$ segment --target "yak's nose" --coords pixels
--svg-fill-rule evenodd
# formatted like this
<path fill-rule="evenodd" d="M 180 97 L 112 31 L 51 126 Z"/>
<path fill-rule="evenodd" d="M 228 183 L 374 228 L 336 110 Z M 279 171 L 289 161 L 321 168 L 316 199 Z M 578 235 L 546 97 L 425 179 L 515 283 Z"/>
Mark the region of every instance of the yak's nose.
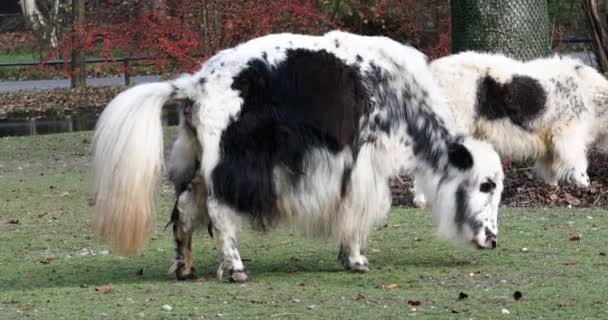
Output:
<path fill-rule="evenodd" d="M 486 243 L 490 243 L 491 244 L 491 248 L 494 249 L 497 247 L 497 240 L 496 235 L 492 234 L 488 234 L 486 239 Z"/>

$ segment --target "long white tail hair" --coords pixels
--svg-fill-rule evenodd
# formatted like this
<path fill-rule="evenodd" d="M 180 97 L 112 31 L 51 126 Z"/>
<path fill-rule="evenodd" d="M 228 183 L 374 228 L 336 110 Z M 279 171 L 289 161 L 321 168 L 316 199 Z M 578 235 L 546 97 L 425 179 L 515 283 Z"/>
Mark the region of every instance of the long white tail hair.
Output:
<path fill-rule="evenodd" d="M 163 168 L 163 139 L 161 119 L 162 108 L 170 99 L 175 98 L 177 87 L 171 82 L 160 82 L 135 86 L 117 95 L 104 110 L 97 124 L 94 139 L 94 178 L 95 212 L 94 222 L 96 231 L 101 238 L 109 243 L 115 253 L 127 255 L 137 254 L 144 242 L 150 225 L 152 215 L 154 196 Z"/>

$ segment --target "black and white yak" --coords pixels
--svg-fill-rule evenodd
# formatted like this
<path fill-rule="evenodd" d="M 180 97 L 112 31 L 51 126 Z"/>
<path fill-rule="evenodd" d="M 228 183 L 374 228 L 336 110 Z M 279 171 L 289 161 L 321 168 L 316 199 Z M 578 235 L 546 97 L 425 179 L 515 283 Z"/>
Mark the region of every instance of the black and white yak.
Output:
<path fill-rule="evenodd" d="M 600 148 L 608 146 L 608 131 L 606 127 L 608 120 L 608 81 L 593 68 L 575 59 L 557 56 L 524 62 L 518 61 L 499 54 L 465 52 L 435 60 L 431 64 L 431 71 L 447 101 L 450 124 L 467 135 L 489 142 L 505 161 L 535 160 L 534 171 L 547 183 L 555 186 L 560 182 L 570 183 L 582 187 L 589 187 L 587 151 L 595 141 Z M 414 191 L 414 203 L 421 207 L 425 205 L 424 195 L 415 182 Z"/>
<path fill-rule="evenodd" d="M 474 244 L 481 248 L 494 248 L 497 240 L 497 212 L 502 190 L 503 173 L 499 157 L 489 144 L 456 134 L 447 127 L 441 115 L 432 110 L 443 101 L 422 53 L 384 37 L 366 37 L 335 31 L 321 36 L 286 34 L 267 35 L 220 52 L 205 63 L 199 72 L 169 81 L 136 86 L 119 94 L 104 110 L 96 128 L 94 160 L 96 200 L 96 229 L 111 245 L 116 253 L 135 254 L 143 243 L 150 224 L 153 199 L 163 165 L 163 142 L 160 116 L 164 104 L 172 100 L 184 100 L 192 106 L 184 109 L 177 139 L 171 152 L 168 172 L 178 194 L 172 218 L 177 255 L 173 268 L 178 279 L 192 278 L 191 236 L 195 228 L 208 225 L 216 239 L 220 262 L 218 277 L 240 282 L 248 278 L 237 248 L 237 235 L 240 223 L 244 221 L 262 229 L 270 229 L 278 223 L 290 223 L 306 234 L 336 238 L 339 250 L 339 259 L 346 270 L 365 272 L 369 268 L 364 253 L 370 229 L 387 215 L 391 203 L 388 178 L 400 171 L 417 172 L 424 177 L 424 187 L 432 202 L 439 234 L 452 240 Z"/>

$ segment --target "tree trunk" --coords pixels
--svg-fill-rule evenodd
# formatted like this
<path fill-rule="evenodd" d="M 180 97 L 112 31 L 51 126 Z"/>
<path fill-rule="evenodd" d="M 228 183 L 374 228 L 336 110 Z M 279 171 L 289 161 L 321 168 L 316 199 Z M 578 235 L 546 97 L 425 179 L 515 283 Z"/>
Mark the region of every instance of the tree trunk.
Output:
<path fill-rule="evenodd" d="M 597 11 L 599 15 L 600 19 L 600 21 L 605 28 L 606 18 L 606 1 L 604 0 L 597 0 Z"/>
<path fill-rule="evenodd" d="M 71 87 L 73 88 L 86 87 L 86 63 L 83 49 L 77 44 L 73 46 L 72 50 L 71 73 L 72 71 Z M 85 0 L 72 0 L 73 12 L 73 29 L 75 36 L 78 34 L 77 30 L 83 30 L 85 19 Z"/>
<path fill-rule="evenodd" d="M 203 23 L 204 30 L 203 39 L 204 43 L 203 54 L 205 55 L 209 55 L 212 51 L 210 47 L 210 27 L 211 27 L 208 20 L 208 16 L 207 1 L 205 0 L 201 0 L 201 8 L 202 12 L 201 12 Z"/>
<path fill-rule="evenodd" d="M 43 39 L 48 40 L 51 48 L 56 48 L 58 43 L 54 26 L 52 30 L 48 30 L 48 27 L 44 17 L 38 7 L 35 0 L 21 0 L 20 4 L 23 16 L 24 16 L 28 26 L 35 32 L 42 36 Z M 56 0 L 57 4 L 58 6 L 58 0 Z"/>
<path fill-rule="evenodd" d="M 223 32 L 224 2 L 221 0 L 214 0 L 213 5 L 213 14 L 214 36 L 214 51 L 218 50 L 224 45 L 222 44 L 223 38 Z"/>
<path fill-rule="evenodd" d="M 603 25 L 602 20 L 598 11 L 598 0 L 583 0 L 583 7 L 586 13 L 591 32 L 595 56 L 600 71 L 605 74 L 608 72 L 608 36 L 606 29 Z"/>
<path fill-rule="evenodd" d="M 452 20 L 452 52 L 456 53 L 467 50 L 471 50 L 502 53 L 519 59 L 528 60 L 550 54 L 550 27 L 547 0 L 451 0 Z"/>
<path fill-rule="evenodd" d="M 57 34 L 59 15 L 59 0 L 54 0 L 53 7 L 53 15 L 51 21 L 50 39 L 50 43 L 52 48 L 56 48 L 58 43 L 57 38 Z"/>
<path fill-rule="evenodd" d="M 165 0 L 152 0 L 151 5 L 152 9 L 156 11 L 159 15 L 164 16 L 168 15 L 167 10 L 167 6 L 165 2 Z"/>

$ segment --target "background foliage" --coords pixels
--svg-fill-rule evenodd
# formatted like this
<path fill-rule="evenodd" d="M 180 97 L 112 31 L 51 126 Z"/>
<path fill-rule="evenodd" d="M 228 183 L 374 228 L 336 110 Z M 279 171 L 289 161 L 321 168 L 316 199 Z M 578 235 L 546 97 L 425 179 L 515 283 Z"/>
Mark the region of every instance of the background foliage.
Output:
<path fill-rule="evenodd" d="M 71 48 L 85 49 L 88 56 L 114 57 L 129 55 L 143 55 L 153 57 L 149 62 L 130 65 L 136 73 L 168 73 L 190 71 L 196 68 L 199 63 L 222 48 L 230 47 L 248 39 L 272 32 L 300 32 L 320 34 L 332 29 L 338 28 L 362 34 L 373 35 L 381 34 L 413 45 L 433 58 L 448 54 L 450 45 L 450 14 L 449 1 L 443 0 L 247 0 L 240 1 L 212 0 L 189 1 L 178 0 L 87 0 L 87 25 L 81 30 L 74 30 L 71 26 L 71 0 L 35 0 L 47 21 L 48 28 L 55 28 L 59 41 L 59 47 L 50 49 L 45 37 L 49 30 L 39 34 L 31 33 L 4 34 L 7 18 L 0 17 L 0 61 L 5 61 L 2 55 L 27 54 L 36 59 L 68 58 Z M 553 46 L 563 50 L 572 49 L 559 47 L 559 39 L 574 37 L 583 38 L 587 36 L 587 26 L 579 0 L 548 0 Z M 102 66 L 90 69 L 89 74 L 95 73 L 120 72 L 123 66 L 107 63 L 112 67 Z M 39 77 L 41 72 L 50 73 L 54 69 L 48 68 L 35 72 Z M 66 75 L 70 75 L 67 63 L 61 71 Z M 58 11 L 52 10 L 54 2 L 59 2 Z M 20 77 L 18 72 L 7 77 Z"/>

